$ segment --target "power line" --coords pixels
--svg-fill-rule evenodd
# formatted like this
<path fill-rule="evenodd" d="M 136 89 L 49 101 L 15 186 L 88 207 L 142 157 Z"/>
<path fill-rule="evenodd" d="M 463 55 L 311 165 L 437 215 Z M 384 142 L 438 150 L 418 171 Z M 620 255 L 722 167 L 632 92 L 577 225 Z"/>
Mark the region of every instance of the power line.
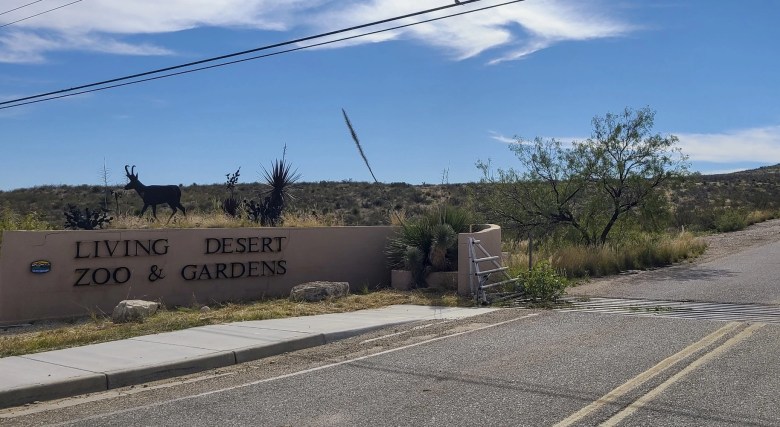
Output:
<path fill-rule="evenodd" d="M 6 27 L 38 16 L 60 9 L 80 2 L 84 0 L 76 0 L 71 2 L 45 11 L 14 21 L 4 24 L 0 25 L 0 28 Z"/>
<path fill-rule="evenodd" d="M 252 53 L 316 39 L 390 22 L 446 9 L 457 6 L 460 4 L 454 4 L 435 8 L 364 24 L 311 36 L 296 39 L 233 53 L 173 66 L 102 81 L 36 95 L 0 102 L 0 106 L 28 100 L 94 87 L 165 72 L 221 60 Z M 472 3 L 481 0 L 470 0 L 459 3 L 461 4 Z"/>
<path fill-rule="evenodd" d="M 38 0 L 31 2 L 15 8 L 0 13 L 0 15 L 2 15 L 15 11 L 39 2 L 43 1 L 45 0 Z"/>
<path fill-rule="evenodd" d="M 235 64 L 321 46 L 395 30 L 486 10 L 524 1 L 525 0 L 512 0 L 493 5 L 415 22 L 317 43 L 278 51 L 206 66 L 120 83 L 119 82 L 211 62 L 297 43 L 303 42 L 390 22 L 479 1 L 481 0 L 463 0 L 459 3 L 436 8 L 343 29 L 274 44 L 239 52 L 145 72 L 61 90 L 0 102 L 0 110 L 99 91 L 151 81 Z"/>

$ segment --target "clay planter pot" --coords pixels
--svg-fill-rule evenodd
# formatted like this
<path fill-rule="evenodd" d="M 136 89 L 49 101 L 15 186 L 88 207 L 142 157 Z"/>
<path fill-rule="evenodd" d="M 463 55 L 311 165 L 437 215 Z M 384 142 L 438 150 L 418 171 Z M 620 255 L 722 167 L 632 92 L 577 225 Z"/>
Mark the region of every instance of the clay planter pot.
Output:
<path fill-rule="evenodd" d="M 411 271 L 405 270 L 391 270 L 391 288 L 398 290 L 409 290 L 413 288 L 413 280 Z"/>

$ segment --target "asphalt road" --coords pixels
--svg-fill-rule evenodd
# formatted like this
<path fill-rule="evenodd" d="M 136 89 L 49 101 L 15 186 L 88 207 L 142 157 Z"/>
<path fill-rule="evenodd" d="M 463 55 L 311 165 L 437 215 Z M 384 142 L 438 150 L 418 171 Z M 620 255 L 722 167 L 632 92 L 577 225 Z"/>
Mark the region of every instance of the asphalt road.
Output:
<path fill-rule="evenodd" d="M 103 426 L 219 425 L 288 426 L 442 425 L 461 426 L 562 426 L 621 425 L 780 426 L 780 323 L 765 323 L 672 318 L 665 311 L 620 315 L 570 311 L 509 309 L 461 320 L 404 325 L 318 347 L 188 377 L 0 411 L 2 426 L 32 425 Z M 780 304 L 780 293 L 775 278 L 780 271 L 780 242 L 763 243 L 715 260 L 619 278 L 578 288 L 577 293 L 618 297 Z"/>
<path fill-rule="evenodd" d="M 2 425 L 140 426 L 181 425 L 202 426 L 229 425 L 295 426 L 348 425 L 536 425 L 597 425 L 618 416 L 621 425 L 780 425 L 779 366 L 775 359 L 780 341 L 780 325 L 715 322 L 654 317 L 620 316 L 572 312 L 508 310 L 459 321 L 405 326 L 321 347 L 188 378 L 42 404 L 0 413 Z M 628 416 L 625 409 L 636 407 Z"/>
<path fill-rule="evenodd" d="M 637 298 L 702 301 L 780 305 L 780 240 L 744 248 L 738 252 L 704 262 L 689 264 L 626 275 L 607 280 L 598 280 L 588 284 L 571 289 L 568 294 L 624 298 Z"/>

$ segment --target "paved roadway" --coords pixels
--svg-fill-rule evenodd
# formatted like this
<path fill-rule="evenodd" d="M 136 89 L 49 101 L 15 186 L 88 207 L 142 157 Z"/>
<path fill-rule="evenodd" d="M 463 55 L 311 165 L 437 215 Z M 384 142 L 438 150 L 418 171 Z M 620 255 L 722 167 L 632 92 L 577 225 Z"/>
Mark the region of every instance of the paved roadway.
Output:
<path fill-rule="evenodd" d="M 627 310 L 622 315 L 569 311 L 540 311 L 509 309 L 463 320 L 406 325 L 315 348 L 188 377 L 91 395 L 0 411 L 2 426 L 31 425 L 117 426 L 138 425 L 250 425 L 285 426 L 440 425 L 467 426 L 623 425 L 780 426 L 780 321 L 754 322 L 731 315 L 729 321 L 674 318 L 667 311 Z M 713 263 L 676 268 L 673 275 L 667 271 L 633 276 L 609 287 L 590 285 L 594 295 L 729 302 L 778 304 L 780 293 L 774 279 L 780 272 L 777 242 L 749 248 Z"/>
<path fill-rule="evenodd" d="M 599 281 L 572 289 L 570 295 L 595 295 L 609 297 L 707 301 L 780 305 L 780 240 L 771 243 L 750 247 L 732 255 L 693 265 L 683 265 L 639 273 L 628 277 L 624 276 L 611 280 Z"/>

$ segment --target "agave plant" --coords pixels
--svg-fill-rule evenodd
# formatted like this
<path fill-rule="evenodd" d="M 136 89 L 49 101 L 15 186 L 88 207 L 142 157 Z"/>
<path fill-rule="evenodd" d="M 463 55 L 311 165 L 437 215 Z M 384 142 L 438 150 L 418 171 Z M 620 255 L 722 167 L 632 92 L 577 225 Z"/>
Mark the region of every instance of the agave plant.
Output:
<path fill-rule="evenodd" d="M 408 270 L 412 273 L 412 277 L 415 284 L 420 285 L 425 283 L 425 277 L 429 271 L 425 262 L 426 256 L 420 248 L 412 246 L 407 246 L 403 255 L 403 265 L 404 269 Z"/>
<path fill-rule="evenodd" d="M 389 240 L 386 251 L 391 268 L 408 270 L 412 272 L 413 280 L 417 286 L 426 286 L 425 279 L 428 273 L 438 271 L 451 271 L 457 269 L 457 233 L 468 232 L 471 221 L 470 215 L 465 210 L 448 207 L 440 207 L 419 218 L 402 223 L 398 233 Z"/>

